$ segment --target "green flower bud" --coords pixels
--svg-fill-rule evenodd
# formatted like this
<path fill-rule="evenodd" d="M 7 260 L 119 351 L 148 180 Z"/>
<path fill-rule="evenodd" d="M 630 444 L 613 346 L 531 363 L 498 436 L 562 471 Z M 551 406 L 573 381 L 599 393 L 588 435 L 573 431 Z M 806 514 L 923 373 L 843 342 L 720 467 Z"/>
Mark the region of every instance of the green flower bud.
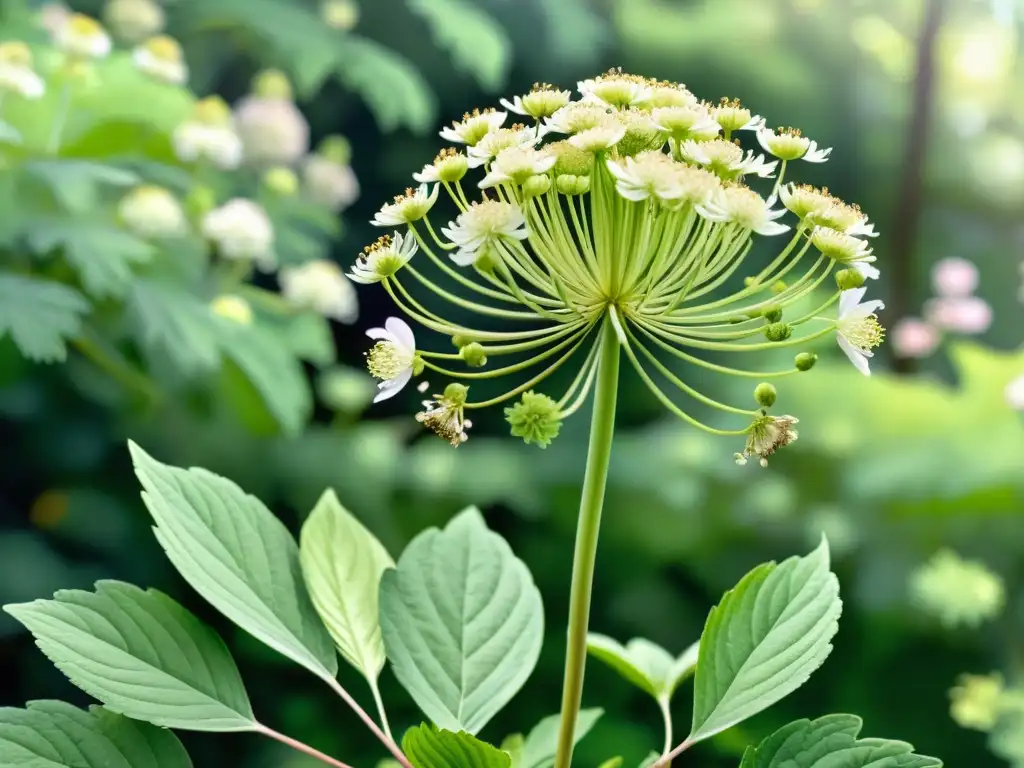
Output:
<path fill-rule="evenodd" d="M 475 267 L 482 272 L 487 273 L 494 273 L 501 258 L 490 245 L 483 247 L 479 255 L 474 263 Z"/>
<path fill-rule="evenodd" d="M 798 370 L 803 372 L 811 370 L 818 360 L 818 355 L 814 353 L 804 352 L 798 354 L 795 359 L 795 366 Z"/>
<path fill-rule="evenodd" d="M 758 282 L 756 278 L 752 276 L 748 276 L 744 278 L 744 287 L 749 288 L 754 287 L 758 285 Z"/>
<path fill-rule="evenodd" d="M 522 187 L 524 199 L 529 199 L 541 196 L 547 193 L 551 187 L 551 180 L 549 176 L 543 175 L 538 175 L 531 177 L 524 182 Z"/>
<path fill-rule="evenodd" d="M 774 283 L 771 289 L 771 292 L 776 295 L 780 294 L 787 289 L 787 285 L 784 281 L 780 280 Z"/>
<path fill-rule="evenodd" d="M 464 334 L 456 334 L 452 336 L 452 342 L 454 346 L 460 349 L 463 347 L 473 343 L 473 339 L 469 336 Z"/>
<path fill-rule="evenodd" d="M 468 386 L 457 383 L 452 383 L 447 385 L 443 393 L 443 398 L 455 407 L 460 407 L 464 406 L 468 395 Z"/>
<path fill-rule="evenodd" d="M 567 175 L 561 175 L 556 178 L 556 187 L 561 194 L 568 196 L 575 196 L 584 194 L 590 191 L 590 176 L 578 176 L 565 174 Z"/>
<path fill-rule="evenodd" d="M 792 326 L 787 323 L 780 322 L 776 322 L 765 326 L 763 331 L 765 336 L 769 341 L 776 342 L 781 342 L 791 337 L 793 331 Z"/>
<path fill-rule="evenodd" d="M 594 155 L 577 148 L 565 141 L 561 141 L 546 146 L 545 151 L 556 154 L 556 162 L 554 168 L 555 175 L 589 176 L 594 163 Z"/>
<path fill-rule="evenodd" d="M 341 166 L 346 166 L 350 164 L 352 153 L 351 144 L 346 138 L 340 135 L 329 135 L 322 140 L 317 148 L 317 153 L 323 157 Z"/>
<path fill-rule="evenodd" d="M 548 396 L 531 391 L 523 394 L 521 401 L 513 406 L 505 409 L 506 419 L 511 427 L 511 435 L 522 438 L 526 444 L 536 443 L 540 448 L 546 448 L 559 432 L 561 424 L 561 416 L 558 404 Z"/>
<path fill-rule="evenodd" d="M 282 71 L 275 69 L 267 69 L 257 74 L 252 83 L 251 89 L 253 94 L 259 97 L 285 100 L 290 101 L 293 96 L 292 86 L 287 76 Z"/>
<path fill-rule="evenodd" d="M 858 288 L 864 286 L 865 278 L 861 273 L 854 269 L 842 269 L 835 273 L 835 281 L 840 290 L 844 291 Z"/>
<path fill-rule="evenodd" d="M 771 384 L 767 382 L 762 382 L 754 389 L 754 397 L 759 406 L 763 408 L 769 408 L 773 406 L 777 398 L 777 392 L 775 387 Z"/>
<path fill-rule="evenodd" d="M 763 316 L 768 323 L 777 323 L 782 319 L 783 313 L 782 307 L 778 305 L 771 305 L 762 312 Z"/>
<path fill-rule="evenodd" d="M 487 359 L 484 347 L 475 341 L 465 345 L 460 348 L 460 355 L 465 363 L 470 367 L 482 367 L 486 365 Z"/>
<path fill-rule="evenodd" d="M 262 180 L 265 187 L 271 192 L 282 197 L 289 197 L 295 195 L 299 188 L 299 180 L 295 173 L 289 168 L 282 166 L 271 168 L 264 173 Z"/>
<path fill-rule="evenodd" d="M 317 391 L 324 404 L 333 411 L 354 415 L 363 411 L 371 402 L 377 390 L 373 380 L 362 371 L 343 367 L 338 367 L 323 372 L 317 380 Z"/>
<path fill-rule="evenodd" d="M 412 366 L 413 376 L 420 376 L 425 369 L 425 364 L 421 356 L 417 353 L 414 357 Z"/>

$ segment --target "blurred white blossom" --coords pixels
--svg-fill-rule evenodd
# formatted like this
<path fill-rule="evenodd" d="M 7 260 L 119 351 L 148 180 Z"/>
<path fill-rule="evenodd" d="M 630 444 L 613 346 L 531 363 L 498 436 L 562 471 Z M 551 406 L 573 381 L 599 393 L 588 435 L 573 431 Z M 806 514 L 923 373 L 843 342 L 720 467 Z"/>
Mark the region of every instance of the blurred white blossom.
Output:
<path fill-rule="evenodd" d="M 177 41 L 169 36 L 161 35 L 148 40 L 133 51 L 133 61 L 139 70 L 156 79 L 170 84 L 181 85 L 185 83 L 188 77 L 188 70 L 181 47 Z"/>
<path fill-rule="evenodd" d="M 294 165 L 309 151 L 309 124 L 293 101 L 291 84 L 284 74 L 276 70 L 266 70 L 255 77 L 251 93 L 235 105 L 234 118 L 235 126 L 243 142 L 245 162 L 257 166 Z"/>
<path fill-rule="evenodd" d="M 262 269 L 267 271 L 273 268 L 276 261 L 273 251 L 274 234 L 272 223 L 263 208 L 253 201 L 242 198 L 235 198 L 206 214 L 202 221 L 202 231 L 204 236 L 216 245 L 220 256 L 232 260 L 252 260 Z"/>
<path fill-rule="evenodd" d="M 55 43 L 63 51 L 71 56 L 83 59 L 98 58 L 104 58 L 111 52 L 112 42 L 106 31 L 98 21 L 83 14 L 73 13 L 56 29 Z"/>
<path fill-rule="evenodd" d="M 33 67 L 33 57 L 28 46 L 20 42 L 5 42 L 0 44 L 0 95 L 6 92 L 15 92 L 28 99 L 38 99 L 45 93 L 45 84 L 43 80 L 35 71 Z"/>
<path fill-rule="evenodd" d="M 161 32 L 164 28 L 166 20 L 162 7 L 154 0 L 107 0 L 103 12 L 104 21 L 115 37 L 128 43 L 137 43 Z"/>
<path fill-rule="evenodd" d="M 1005 690 L 1003 678 L 997 674 L 983 675 L 985 676 L 964 674 L 958 680 L 958 685 L 949 691 L 950 701 L 950 716 L 960 727 L 985 732 L 991 731 L 997 723 Z"/>
<path fill-rule="evenodd" d="M 937 618 L 949 629 L 962 626 L 974 628 L 1000 614 L 1004 606 L 1005 590 L 1003 580 L 980 562 L 963 559 L 953 551 L 946 549 L 940 551 L 912 574 L 910 581 L 910 596 L 915 605 L 923 611 Z"/>
<path fill-rule="evenodd" d="M 352 168 L 346 164 L 341 164 L 320 154 L 311 154 L 303 161 L 301 172 L 303 188 L 310 200 L 335 212 L 339 212 L 349 207 L 358 199 L 360 192 L 359 182 Z"/>
<path fill-rule="evenodd" d="M 360 17 L 360 8 L 354 0 L 324 0 L 321 5 L 321 16 L 325 24 L 334 29 L 349 31 L 356 27 Z"/>
<path fill-rule="evenodd" d="M 931 270 L 931 277 L 934 290 L 939 297 L 961 297 L 970 296 L 977 288 L 979 281 L 979 273 L 977 267 L 971 262 L 965 259 L 956 257 L 949 257 L 938 261 Z"/>
<path fill-rule="evenodd" d="M 338 265 L 331 261 L 323 260 L 314 260 L 300 266 L 282 268 L 279 275 L 282 295 L 290 303 L 299 308 L 310 309 L 325 316 L 347 324 L 353 323 L 358 317 L 358 300 L 354 287 Z"/>
<path fill-rule="evenodd" d="M 253 320 L 253 313 L 250 305 L 246 300 L 236 295 L 226 294 L 217 297 L 211 301 L 210 308 L 213 313 L 224 318 L 243 325 L 251 325 Z"/>
<path fill-rule="evenodd" d="M 971 335 L 984 333 L 991 325 L 993 318 L 992 308 L 984 299 L 974 296 L 942 297 L 931 299 L 925 303 L 924 314 L 926 319 L 935 326 L 957 333 Z"/>
<path fill-rule="evenodd" d="M 1004 391 L 1006 403 L 1012 408 L 1016 410 L 1024 411 L 1024 374 L 1009 383 Z"/>
<path fill-rule="evenodd" d="M 230 110 L 224 101 L 217 96 L 211 96 L 197 101 L 191 118 L 177 127 L 171 137 L 176 156 L 183 162 L 208 161 L 221 170 L 229 170 L 239 167 L 242 155 L 242 144 L 232 124 Z"/>
<path fill-rule="evenodd" d="M 122 198 L 118 206 L 118 217 L 127 229 L 139 237 L 146 239 L 171 238 L 186 234 L 188 227 L 186 216 L 181 204 L 173 194 L 164 188 L 156 186 L 144 185 L 135 188 Z"/>

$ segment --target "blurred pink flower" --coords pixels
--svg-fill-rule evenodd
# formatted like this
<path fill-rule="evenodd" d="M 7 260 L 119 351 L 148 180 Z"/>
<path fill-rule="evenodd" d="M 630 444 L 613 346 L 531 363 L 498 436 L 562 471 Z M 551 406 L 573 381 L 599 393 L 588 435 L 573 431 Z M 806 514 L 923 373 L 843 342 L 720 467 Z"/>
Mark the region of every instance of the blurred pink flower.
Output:
<path fill-rule="evenodd" d="M 971 295 L 977 287 L 979 282 L 979 275 L 977 267 L 970 261 L 957 257 L 943 258 L 933 266 L 931 274 L 933 287 L 937 295 L 941 297 L 966 297 Z"/>
<path fill-rule="evenodd" d="M 963 297 L 942 297 L 929 300 L 925 305 L 924 316 L 931 324 L 945 330 L 963 334 L 979 334 L 987 331 L 993 320 L 992 308 L 984 299 L 972 296 Z"/>
<path fill-rule="evenodd" d="M 934 326 L 919 318 L 909 317 L 901 320 L 893 327 L 891 334 L 891 340 L 897 355 L 905 358 L 922 358 L 930 356 L 936 349 L 940 341 L 940 333 Z"/>
<path fill-rule="evenodd" d="M 1010 407 L 1016 410 L 1024 411 L 1024 374 L 1009 383 L 1005 390 L 1005 400 Z"/>

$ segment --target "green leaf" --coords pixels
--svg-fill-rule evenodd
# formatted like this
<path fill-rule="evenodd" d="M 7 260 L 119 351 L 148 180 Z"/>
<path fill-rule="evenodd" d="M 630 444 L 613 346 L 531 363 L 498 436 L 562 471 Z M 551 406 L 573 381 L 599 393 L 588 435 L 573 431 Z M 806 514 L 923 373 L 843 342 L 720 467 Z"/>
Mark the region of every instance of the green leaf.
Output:
<path fill-rule="evenodd" d="M 8 768 L 126 768 L 192 768 L 192 763 L 179 740 L 171 731 L 130 719 L 95 706 L 87 712 L 62 701 L 34 701 L 27 704 L 26 709 L 0 708 L 0 764 Z"/>
<path fill-rule="evenodd" d="M 661 754 L 657 752 L 652 752 L 640 763 L 639 768 L 651 768 L 659 761 Z"/>
<path fill-rule="evenodd" d="M 427 83 L 419 72 L 410 62 L 372 40 L 348 35 L 343 42 L 342 54 L 337 65 L 338 78 L 348 87 L 358 92 L 373 113 L 382 130 L 390 132 L 405 125 L 417 133 L 425 133 L 435 122 L 436 102 Z"/>
<path fill-rule="evenodd" d="M 837 631 L 842 606 L 837 578 L 829 571 L 829 550 L 825 540 L 807 557 L 793 557 L 778 565 L 771 563 L 763 564 L 746 575 L 709 614 L 701 639 L 695 682 L 692 729 L 687 741 L 698 742 L 724 730 L 767 708 L 801 686 L 823 662 L 832 649 L 830 641 Z"/>
<path fill-rule="evenodd" d="M 381 577 L 385 570 L 395 567 L 394 561 L 380 542 L 350 513 L 342 506 L 332 489 L 323 494 L 302 528 L 300 539 L 300 558 L 303 574 L 313 603 L 330 632 L 341 655 L 374 685 L 385 662 L 385 656 L 379 621 L 379 594 Z"/>
<path fill-rule="evenodd" d="M 292 354 L 311 363 L 320 369 L 336 363 L 336 347 L 329 323 L 323 315 L 305 312 L 292 317 L 282 330 L 283 343 Z"/>
<path fill-rule="evenodd" d="M 621 768 L 624 760 L 621 756 L 617 756 L 607 760 L 600 765 L 599 768 Z"/>
<path fill-rule="evenodd" d="M 98 581 L 95 592 L 68 590 L 56 592 L 54 599 L 3 606 L 5 610 L 30 630 L 41 650 L 77 686 L 104 703 L 113 712 L 166 727 L 205 731 L 248 731 L 257 727 L 239 672 L 224 643 L 216 633 L 172 599 L 154 590 L 144 591 L 132 585 L 113 581 Z"/>
<path fill-rule="evenodd" d="M 302 581 L 297 544 L 280 520 L 256 498 L 247 494 L 231 481 L 199 468 L 185 469 L 163 465 L 131 441 L 129 445 L 137 475 L 144 489 L 143 498 L 156 523 L 155 535 L 174 565 L 193 588 L 223 614 L 258 639 L 326 680 L 333 680 L 337 672 L 337 660 L 331 638 L 318 617 Z"/>
<path fill-rule="evenodd" d="M 198 300 L 191 294 L 173 287 L 149 280 L 138 280 L 133 284 L 129 300 L 129 313 L 132 329 L 138 334 L 140 342 L 153 357 L 166 356 L 187 375 L 216 369 L 221 362 L 220 347 L 214 316 L 207 305 Z"/>
<path fill-rule="evenodd" d="M 55 198 L 67 211 L 80 214 L 85 213 L 96 207 L 100 190 L 104 187 L 125 187 L 137 185 L 142 181 L 138 175 L 130 171 L 86 160 L 68 159 L 48 159 L 31 161 L 25 164 L 25 170 L 46 184 Z"/>
<path fill-rule="evenodd" d="M 504 30 L 490 15 L 464 0 L 407 0 L 410 9 L 424 18 L 430 27 L 433 36 L 439 47 L 449 51 L 456 67 L 476 78 L 482 88 L 490 92 L 497 92 L 503 86 L 511 64 L 512 46 Z"/>
<path fill-rule="evenodd" d="M 851 715 L 838 714 L 823 717 L 813 721 L 804 719 L 785 726 L 761 742 L 756 748 L 750 746 L 744 754 L 740 768 L 942 768 L 942 761 L 932 757 L 914 754 L 912 745 L 904 742 L 884 739 L 856 739 L 862 727 L 861 718 Z"/>
<path fill-rule="evenodd" d="M 0 143 L 10 144 L 17 146 L 22 144 L 22 137 L 20 131 L 10 124 L 0 120 Z"/>
<path fill-rule="evenodd" d="M 484 742 L 465 732 L 454 733 L 446 730 L 440 730 L 431 725 L 423 724 L 406 732 L 402 742 L 402 748 L 414 768 L 506 768 L 512 765 L 508 754 Z"/>
<path fill-rule="evenodd" d="M 132 266 L 150 260 L 154 248 L 144 241 L 100 221 L 48 217 L 32 222 L 26 236 L 30 247 L 38 253 L 44 254 L 61 247 L 65 257 L 79 274 L 86 291 L 99 299 L 124 296 L 132 279 Z"/>
<path fill-rule="evenodd" d="M 385 572 L 381 585 L 381 623 L 386 652 L 398 679 L 427 716 L 442 728 L 476 734 L 516 694 L 535 667 L 541 648 L 543 629 L 542 600 L 529 572 L 500 536 L 489 531 L 478 509 L 469 508 L 454 518 L 444 530 L 428 529 L 413 539 L 399 560 L 397 569 Z"/>
<path fill-rule="evenodd" d="M 531 731 L 526 739 L 522 754 L 520 768 L 549 768 L 554 764 L 560 716 L 552 715 L 542 720 Z M 574 740 L 574 745 L 579 743 L 590 731 L 603 713 L 601 708 L 581 709 L 577 718 Z"/>
<path fill-rule="evenodd" d="M 677 687 L 693 672 L 698 659 L 699 641 L 686 649 L 680 657 L 675 658 L 660 646 L 641 638 L 632 639 L 624 646 L 610 637 L 590 632 L 587 639 L 587 650 L 590 655 L 610 666 L 631 683 L 655 698 L 671 699 Z"/>
<path fill-rule="evenodd" d="M 82 316 L 89 311 L 89 304 L 81 294 L 65 285 L 12 274 L 0 275 L 0 338 L 9 333 L 24 357 L 40 362 L 53 362 L 66 360 L 66 340 L 80 333 Z"/>
<path fill-rule="evenodd" d="M 511 764 L 512 768 L 522 768 L 523 764 L 523 751 L 525 747 L 525 737 L 519 733 L 506 736 L 500 745 L 500 749 L 508 754 L 511 760 Z"/>

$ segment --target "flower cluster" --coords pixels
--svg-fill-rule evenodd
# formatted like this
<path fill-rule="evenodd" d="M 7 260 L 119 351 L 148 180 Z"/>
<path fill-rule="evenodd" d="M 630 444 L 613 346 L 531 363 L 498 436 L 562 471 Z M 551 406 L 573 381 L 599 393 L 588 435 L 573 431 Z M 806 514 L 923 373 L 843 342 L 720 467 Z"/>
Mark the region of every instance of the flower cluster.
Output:
<path fill-rule="evenodd" d="M 912 600 L 921 610 L 938 618 L 946 627 L 953 628 L 961 626 L 976 627 L 1000 614 L 1005 604 L 1005 587 L 1002 579 L 981 562 L 966 560 L 951 550 L 941 550 L 913 574 L 910 581 L 910 591 Z"/>
<path fill-rule="evenodd" d="M 883 304 L 865 300 L 865 281 L 879 277 L 869 239 L 876 234 L 865 213 L 824 190 L 785 181 L 788 168 L 799 162 L 823 163 L 831 153 L 793 128 L 772 129 L 737 101 L 702 102 L 684 86 L 613 71 L 578 83 L 578 95 L 544 83 L 493 108 L 474 110 L 440 131 L 451 145 L 413 176 L 420 184 L 383 206 L 372 223 L 401 230 L 380 239 L 357 259 L 350 275 L 356 282 L 381 284 L 404 314 L 424 328 L 450 338 L 457 352 L 418 349 L 411 332 L 389 340 L 379 328 L 370 368 L 388 397 L 413 376 L 415 368 L 460 382 L 457 389 L 435 398 L 418 419 L 457 445 L 466 439 L 467 412 L 520 399 L 505 410 L 514 434 L 543 447 L 557 434 L 560 423 L 579 409 L 595 384 L 602 334 L 613 334 L 622 352 L 659 401 L 686 422 L 712 433 L 747 437 L 738 461 L 767 458 L 797 438 L 795 417 L 770 415 L 775 388 L 758 387 L 755 409 L 726 404 L 694 389 L 668 365 L 674 359 L 726 375 L 765 379 L 809 371 L 818 356 L 801 350 L 788 370 L 757 372 L 710 362 L 707 353 L 735 354 L 799 347 L 833 332 L 846 355 L 863 374 L 884 334 L 875 314 Z M 698 403 L 747 420 L 741 429 L 721 429 L 701 422 L 666 393 L 665 382 Z M 518 378 L 510 389 L 481 399 L 470 398 L 468 390 L 505 376 Z M 763 263 L 749 258 L 755 243 L 786 236 L 774 257 Z M 574 371 L 559 398 L 540 393 L 571 360 Z M 431 294 L 459 312 L 479 315 L 481 323 L 449 318 L 423 298 Z M 806 306 L 833 272 L 837 287 L 819 307 Z M 430 216 L 449 203 L 453 212 L 436 227 Z M 838 302 L 838 316 L 823 314 Z"/>

